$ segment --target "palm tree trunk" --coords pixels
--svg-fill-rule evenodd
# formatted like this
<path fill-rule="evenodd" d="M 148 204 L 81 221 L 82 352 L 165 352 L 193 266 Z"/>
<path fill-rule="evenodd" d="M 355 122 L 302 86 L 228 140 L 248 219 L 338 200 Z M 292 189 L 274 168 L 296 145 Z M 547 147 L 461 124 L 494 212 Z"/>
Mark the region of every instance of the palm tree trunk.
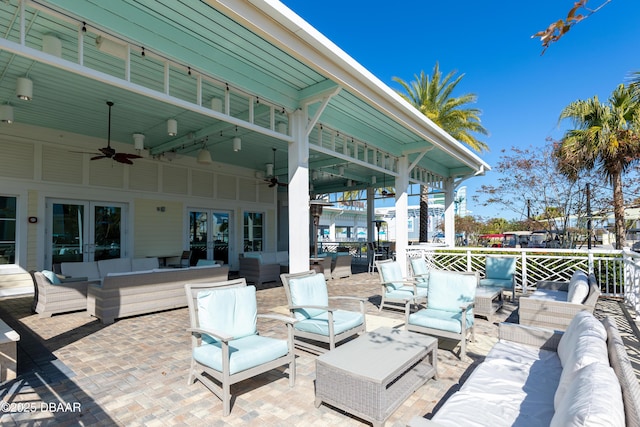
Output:
<path fill-rule="evenodd" d="M 419 232 L 419 242 L 428 242 L 428 192 L 429 188 L 425 185 L 420 185 L 420 197 Z"/>
<path fill-rule="evenodd" d="M 624 198 L 622 190 L 622 176 L 621 172 L 617 172 L 612 176 L 613 192 L 613 203 L 615 223 L 615 229 L 616 249 L 622 249 L 625 242 L 624 202 Z"/>

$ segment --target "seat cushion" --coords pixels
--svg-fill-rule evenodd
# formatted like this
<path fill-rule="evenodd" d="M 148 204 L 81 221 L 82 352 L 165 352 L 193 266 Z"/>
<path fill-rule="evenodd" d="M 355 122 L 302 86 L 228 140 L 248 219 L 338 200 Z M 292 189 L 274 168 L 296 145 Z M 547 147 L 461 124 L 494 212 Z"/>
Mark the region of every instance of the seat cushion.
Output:
<path fill-rule="evenodd" d="M 579 370 L 571 383 L 563 400 L 556 406 L 556 410 L 550 424 L 551 427 L 565 427 L 602 426 L 621 427 L 625 426 L 625 415 L 620 385 L 612 368 L 605 364 L 594 363 Z"/>
<path fill-rule="evenodd" d="M 234 374 L 284 356 L 288 353 L 288 346 L 287 341 L 258 335 L 252 335 L 237 339 L 229 342 L 230 374 Z M 216 370 L 222 372 L 222 351 L 220 342 L 206 343 L 194 349 L 193 354 L 194 359 L 200 363 Z"/>
<path fill-rule="evenodd" d="M 501 287 L 508 290 L 512 289 L 513 283 L 512 279 L 502 279 L 486 278 L 482 278 L 484 279 L 480 279 L 479 284 L 481 286 L 486 286 Z"/>
<path fill-rule="evenodd" d="M 289 279 L 289 289 L 291 297 L 291 303 L 295 306 L 328 306 L 328 295 L 325 276 L 321 274 L 316 274 L 305 277 Z M 312 318 L 326 312 L 326 310 L 308 308 L 310 309 L 297 309 L 293 312 L 296 319 L 300 320 Z"/>
<path fill-rule="evenodd" d="M 526 296 L 526 298 L 531 298 L 540 300 L 560 302 L 567 302 L 568 293 L 564 291 L 547 289 L 539 289 L 535 291 L 530 295 Z"/>
<path fill-rule="evenodd" d="M 257 330 L 257 316 L 256 291 L 255 286 L 244 286 L 239 287 L 220 289 L 214 289 L 198 292 L 197 298 L 198 312 L 198 323 L 201 328 L 215 330 L 232 336 L 236 339 L 256 334 Z M 203 341 L 210 343 L 218 342 L 214 337 L 204 336 Z"/>
<path fill-rule="evenodd" d="M 414 297 L 413 287 L 406 286 L 397 289 L 392 286 L 391 287 L 387 287 L 387 291 L 384 295 L 385 299 L 407 300 Z"/>
<path fill-rule="evenodd" d="M 333 311 L 334 330 L 334 334 L 338 334 L 363 324 L 364 321 L 362 313 L 340 310 Z M 295 329 L 302 331 L 319 334 L 320 335 L 329 336 L 328 311 L 308 319 L 299 321 L 294 325 Z"/>
<path fill-rule="evenodd" d="M 428 309 L 422 309 L 414 313 L 409 315 L 409 324 L 429 328 L 456 333 L 461 333 L 462 329 L 461 320 L 461 311 L 456 312 Z M 474 324 L 474 320 L 473 313 L 468 310 L 466 318 L 466 324 L 467 328 Z"/>

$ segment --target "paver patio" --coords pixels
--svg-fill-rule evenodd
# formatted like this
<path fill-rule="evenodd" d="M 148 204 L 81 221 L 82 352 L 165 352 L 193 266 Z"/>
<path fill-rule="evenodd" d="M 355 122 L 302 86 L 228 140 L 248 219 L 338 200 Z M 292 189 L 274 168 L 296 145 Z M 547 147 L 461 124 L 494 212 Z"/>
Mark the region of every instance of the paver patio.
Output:
<path fill-rule="evenodd" d="M 0 315 L 7 323 L 20 324 L 31 332 L 22 332 L 19 354 L 19 377 L 0 386 L 1 399 L 6 402 L 0 415 L 1 425 L 78 425 L 165 426 L 169 425 L 218 426 L 248 425 L 275 426 L 359 426 L 367 423 L 326 405 L 314 408 L 315 355 L 297 350 L 295 387 L 289 389 L 287 374 L 282 367 L 231 387 L 236 398 L 230 416 L 222 418 L 222 402 L 199 382 L 187 386 L 187 375 L 190 358 L 190 336 L 184 331 L 188 326 L 187 308 L 122 319 L 105 326 L 81 311 L 42 319 L 30 312 L 32 297 L 16 297 L 0 300 Z M 467 358 L 461 361 L 450 349 L 452 343 L 441 343 L 438 355 L 439 381 L 429 381 L 414 393 L 388 420 L 387 426 L 404 426 L 412 417 L 430 414 L 443 398 L 456 390 L 458 382 L 465 379 L 497 340 L 497 323 L 511 316 L 516 306 L 508 303 L 493 317 L 493 323 L 477 317 L 476 341 L 468 346 Z M 403 313 L 385 309 L 381 314 L 376 307 L 380 299 L 378 276 L 363 273 L 328 283 L 330 295 L 353 295 L 367 298 L 368 330 L 384 325 L 396 326 L 403 324 Z M 286 298 L 282 285 L 258 290 L 257 296 L 259 312 L 286 312 Z M 258 325 L 265 335 L 285 337 L 285 328 L 268 320 Z M 597 310 L 617 311 L 618 303 L 599 304 Z M 631 355 L 637 372 L 640 358 L 637 351 Z M 628 327 L 621 330 L 628 337 L 635 337 Z"/>

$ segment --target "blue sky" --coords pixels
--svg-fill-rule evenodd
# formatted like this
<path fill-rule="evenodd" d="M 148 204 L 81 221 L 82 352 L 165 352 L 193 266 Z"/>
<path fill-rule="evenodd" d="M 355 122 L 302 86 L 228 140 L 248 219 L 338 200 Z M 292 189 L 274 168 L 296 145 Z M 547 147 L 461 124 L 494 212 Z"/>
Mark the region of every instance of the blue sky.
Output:
<path fill-rule="evenodd" d="M 391 79 L 396 76 L 410 83 L 421 70 L 430 73 L 437 60 L 443 73 L 455 70 L 466 75 L 458 86 L 459 94 L 472 92 L 478 95 L 477 107 L 482 110 L 481 122 L 491 135 L 483 138 L 491 150 L 479 155 L 492 166 L 499 161 L 502 149 L 544 145 L 547 137 L 560 139 L 568 123 L 558 127 L 558 117 L 562 109 L 572 101 L 599 96 L 604 102 L 619 83 L 625 82 L 631 73 L 640 70 L 640 0 L 614 0 L 600 11 L 577 25 L 558 42 L 553 44 L 542 57 L 540 40 L 531 38 L 532 34 L 547 27 L 552 21 L 565 17 L 575 0 L 557 0 L 501 2 L 480 2 L 476 0 L 440 1 L 409 0 L 394 2 L 355 0 L 326 0 L 319 2 L 304 0 L 286 0 L 281 1 L 393 89 L 400 89 Z M 483 207 L 472 203 L 471 197 L 480 185 L 495 183 L 498 174 L 489 171 L 486 176 L 467 180 L 469 211 L 484 218 L 499 216 L 519 219 L 518 215 L 501 211 L 499 207 Z M 588 5 L 595 8 L 605 0 L 590 0 Z"/>

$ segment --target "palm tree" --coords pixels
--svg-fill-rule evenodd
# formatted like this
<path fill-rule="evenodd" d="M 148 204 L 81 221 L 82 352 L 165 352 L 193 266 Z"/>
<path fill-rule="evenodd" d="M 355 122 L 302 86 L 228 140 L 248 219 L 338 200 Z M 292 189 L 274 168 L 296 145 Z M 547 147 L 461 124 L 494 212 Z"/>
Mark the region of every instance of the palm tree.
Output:
<path fill-rule="evenodd" d="M 622 175 L 640 159 L 640 103 L 630 87 L 620 84 L 613 92 L 607 103 L 601 103 L 596 95 L 588 100 L 578 100 L 565 107 L 560 116 L 560 120 L 571 119 L 576 128 L 567 131 L 560 142 L 553 148 L 559 171 L 571 179 L 576 179 L 579 173 L 594 171 L 608 182 L 613 187 L 613 205 L 615 221 L 616 248 L 621 249 L 625 239 L 624 216 L 624 199 L 622 191 Z"/>
<path fill-rule="evenodd" d="M 456 97 L 452 96 L 453 91 L 464 76 L 464 73 L 454 79 L 456 71 L 452 71 L 443 78 L 437 61 L 431 77 L 422 71 L 419 76 L 414 74 L 415 81 L 408 83 L 397 77 L 392 79 L 403 87 L 404 92 L 395 91 L 403 98 L 411 104 L 432 121 L 457 140 L 464 143 L 477 152 L 488 151 L 488 145 L 476 138 L 474 134 L 488 135 L 487 131 L 480 123 L 481 110 L 474 108 L 469 108 L 468 105 L 477 102 L 477 96 L 471 93 Z M 428 217 L 428 186 L 420 186 L 420 241 L 427 241 Z"/>

